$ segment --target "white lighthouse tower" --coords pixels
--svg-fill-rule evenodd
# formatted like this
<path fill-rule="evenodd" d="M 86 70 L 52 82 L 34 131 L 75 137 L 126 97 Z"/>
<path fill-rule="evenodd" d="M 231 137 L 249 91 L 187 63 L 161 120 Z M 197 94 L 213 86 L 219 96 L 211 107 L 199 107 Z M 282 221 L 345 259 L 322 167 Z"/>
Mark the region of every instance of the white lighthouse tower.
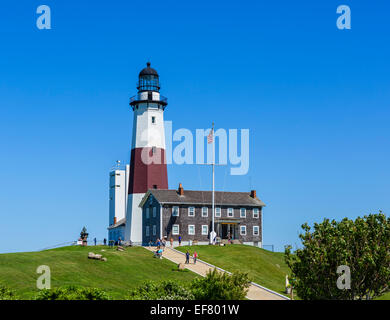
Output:
<path fill-rule="evenodd" d="M 136 244 L 142 244 L 142 209 L 138 206 L 146 192 L 150 189 L 168 189 L 168 181 L 165 150 L 164 118 L 163 116 L 164 110 L 167 104 L 167 99 L 160 95 L 160 89 L 159 76 L 156 70 L 150 67 L 149 61 L 146 67 L 139 73 L 138 94 L 130 99 L 130 105 L 134 111 L 129 183 L 128 192 L 128 200 L 126 218 L 125 240 L 129 240 Z"/>

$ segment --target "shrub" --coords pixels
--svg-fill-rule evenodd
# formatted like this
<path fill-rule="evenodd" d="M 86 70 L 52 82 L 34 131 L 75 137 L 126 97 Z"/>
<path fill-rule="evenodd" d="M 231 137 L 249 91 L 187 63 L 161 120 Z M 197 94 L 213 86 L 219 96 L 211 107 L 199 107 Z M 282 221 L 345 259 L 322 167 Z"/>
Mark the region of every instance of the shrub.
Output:
<path fill-rule="evenodd" d="M 194 297 L 190 290 L 178 283 L 170 280 L 158 282 L 147 281 L 139 287 L 130 291 L 127 297 L 128 300 L 193 300 Z"/>
<path fill-rule="evenodd" d="M 61 287 L 53 289 L 43 289 L 36 295 L 35 300 L 110 300 L 110 298 L 104 290 L 96 288 L 80 288 L 73 286 L 66 287 Z"/>
<path fill-rule="evenodd" d="M 220 272 L 215 269 L 213 271 L 209 271 L 205 278 L 198 278 L 194 279 L 191 286 L 192 292 L 196 300 L 244 300 L 250 284 L 248 274 L 239 272 L 231 275 L 223 272 Z"/>
<path fill-rule="evenodd" d="M 348 300 L 370 298 L 375 298 L 390 290 L 390 219 L 380 212 L 377 214 L 371 214 L 362 218 L 358 217 L 355 221 L 346 218 L 339 222 L 326 219 L 321 223 L 315 223 L 313 230 L 307 224 L 301 225 L 304 232 L 300 236 L 304 248 L 298 250 L 293 254 L 290 247 L 286 248 L 285 256 L 286 261 L 292 272 L 293 286 L 300 298 L 312 300 L 317 299 L 339 299 Z M 343 265 L 350 267 L 350 289 L 340 290 L 337 285 L 338 277 L 337 268 Z"/>
<path fill-rule="evenodd" d="M 0 300 L 18 300 L 18 298 L 14 291 L 5 286 L 0 285 Z"/>

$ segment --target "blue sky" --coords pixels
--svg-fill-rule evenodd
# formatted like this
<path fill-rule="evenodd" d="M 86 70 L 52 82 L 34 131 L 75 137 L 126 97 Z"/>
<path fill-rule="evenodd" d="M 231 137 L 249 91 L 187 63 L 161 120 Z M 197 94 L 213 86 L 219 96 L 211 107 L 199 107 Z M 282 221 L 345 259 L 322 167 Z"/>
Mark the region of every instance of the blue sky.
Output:
<path fill-rule="evenodd" d="M 249 191 L 251 185 L 267 205 L 264 211 L 264 244 L 272 244 L 280 251 L 285 244 L 299 245 L 298 233 L 303 222 L 322 221 L 324 217 L 340 219 L 346 216 L 352 218 L 380 210 L 390 213 L 390 128 L 390 30 L 388 1 L 231 1 L 70 1 L 2 1 L 0 10 L 0 252 L 36 250 L 76 239 L 82 227 L 86 225 L 91 237 L 105 238 L 108 219 L 108 171 L 117 159 L 129 161 L 132 121 L 132 112 L 128 105 L 128 98 L 135 94 L 138 73 L 148 59 L 161 75 L 162 92 L 170 101 L 164 117 L 173 122 L 173 128 L 208 128 L 213 120 L 218 128 L 250 128 L 250 170 L 246 176 L 229 176 L 225 167 L 217 168 L 216 185 L 218 190 Z M 180 181 L 186 189 L 210 189 L 210 168 L 172 165 L 168 168 L 170 188 L 176 188 Z M 350 5 L 352 13 L 352 30 L 336 29 L 336 7 L 342 4 Z M 42 4 L 50 5 L 52 13 L 52 30 L 36 29 L 36 8 Z"/>

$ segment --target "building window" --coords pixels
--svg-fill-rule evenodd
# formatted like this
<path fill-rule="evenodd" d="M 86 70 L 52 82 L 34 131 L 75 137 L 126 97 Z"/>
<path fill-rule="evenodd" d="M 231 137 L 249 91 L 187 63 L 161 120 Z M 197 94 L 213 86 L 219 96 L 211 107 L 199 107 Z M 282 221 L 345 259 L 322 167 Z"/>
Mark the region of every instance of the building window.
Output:
<path fill-rule="evenodd" d="M 253 211 L 253 218 L 259 218 L 259 209 L 258 208 L 254 208 Z"/>
<path fill-rule="evenodd" d="M 156 123 L 156 119 L 155 116 L 152 116 L 151 118 L 152 124 L 155 124 Z"/>
<path fill-rule="evenodd" d="M 179 226 L 178 224 L 174 224 L 172 227 L 172 234 L 175 235 L 179 235 L 179 230 L 180 232 L 179 227 Z"/>
<path fill-rule="evenodd" d="M 156 225 L 153 225 L 153 236 L 157 235 L 156 234 Z"/>
<path fill-rule="evenodd" d="M 191 235 L 195 235 L 195 225 L 189 225 L 188 228 L 188 234 Z"/>
<path fill-rule="evenodd" d="M 156 154 L 157 150 L 157 149 L 154 145 L 152 148 L 152 154 Z"/>
<path fill-rule="evenodd" d="M 146 214 L 145 212 L 146 218 L 147 219 L 149 219 L 149 207 L 146 208 Z"/>
<path fill-rule="evenodd" d="M 215 210 L 215 217 L 221 217 L 221 208 L 220 207 L 216 207 Z"/>
<path fill-rule="evenodd" d="M 246 209 L 245 208 L 241 208 L 240 211 L 240 218 L 246 218 Z"/>
<path fill-rule="evenodd" d="M 234 217 L 234 212 L 233 208 L 228 208 L 227 215 L 229 217 Z"/>
<path fill-rule="evenodd" d="M 208 217 L 208 207 L 202 207 L 202 217 Z"/>
<path fill-rule="evenodd" d="M 240 235 L 246 235 L 246 226 L 240 226 Z"/>
<path fill-rule="evenodd" d="M 195 207 L 189 207 L 188 210 L 188 216 L 193 217 L 195 216 Z"/>
<path fill-rule="evenodd" d="M 253 234 L 254 236 L 258 236 L 259 234 L 259 226 L 253 226 Z"/>
<path fill-rule="evenodd" d="M 202 235 L 208 235 L 208 225 L 202 225 Z"/>
<path fill-rule="evenodd" d="M 149 234 L 149 226 L 146 226 L 145 230 L 145 234 L 148 238 Z"/>
<path fill-rule="evenodd" d="M 153 218 L 157 217 L 156 216 L 156 207 L 153 207 L 152 211 L 153 209 Z"/>
<path fill-rule="evenodd" d="M 179 216 L 179 207 L 177 206 L 173 206 L 172 209 L 172 216 Z"/>

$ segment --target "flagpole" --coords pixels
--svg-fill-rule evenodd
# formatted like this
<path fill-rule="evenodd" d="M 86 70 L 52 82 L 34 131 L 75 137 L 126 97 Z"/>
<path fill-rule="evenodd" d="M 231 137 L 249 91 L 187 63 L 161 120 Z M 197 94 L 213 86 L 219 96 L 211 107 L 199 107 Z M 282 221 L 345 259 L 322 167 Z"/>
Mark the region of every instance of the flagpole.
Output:
<path fill-rule="evenodd" d="M 214 129 L 214 121 L 212 124 L 212 132 L 213 144 L 212 146 L 213 150 L 212 169 L 212 234 L 213 238 L 215 234 L 214 226 L 215 208 L 215 199 L 214 195 L 215 191 L 215 148 Z M 212 244 L 214 244 L 214 237 L 212 240 Z"/>

